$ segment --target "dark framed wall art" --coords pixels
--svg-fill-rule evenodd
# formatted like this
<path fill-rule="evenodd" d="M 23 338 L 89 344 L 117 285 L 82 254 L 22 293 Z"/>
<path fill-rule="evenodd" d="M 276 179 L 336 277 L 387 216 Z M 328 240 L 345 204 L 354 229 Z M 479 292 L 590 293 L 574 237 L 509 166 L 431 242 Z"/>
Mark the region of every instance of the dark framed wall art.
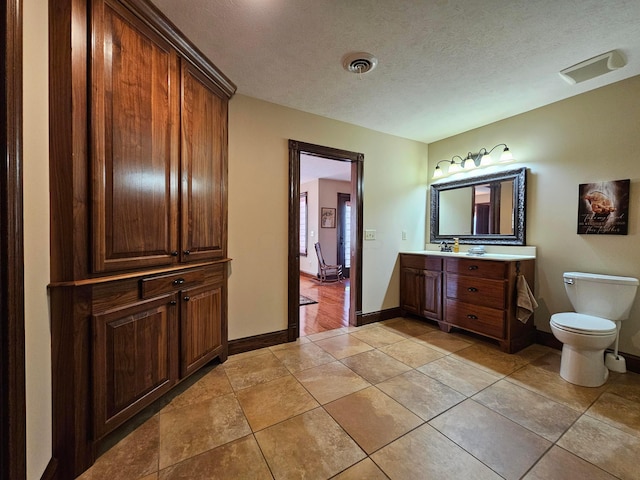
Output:
<path fill-rule="evenodd" d="M 628 235 L 629 199 L 630 179 L 613 181 L 579 184 L 579 191 L 578 221 L 577 234 L 593 234 Z"/>

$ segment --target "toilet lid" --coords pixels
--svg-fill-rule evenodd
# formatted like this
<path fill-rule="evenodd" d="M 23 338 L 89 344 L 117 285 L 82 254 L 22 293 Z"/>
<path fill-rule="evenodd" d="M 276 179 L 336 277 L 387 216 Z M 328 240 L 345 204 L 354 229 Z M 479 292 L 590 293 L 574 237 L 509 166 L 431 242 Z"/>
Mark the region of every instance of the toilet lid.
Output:
<path fill-rule="evenodd" d="M 616 326 L 614 322 L 610 320 L 598 317 L 572 312 L 567 312 L 552 315 L 551 322 L 557 327 L 570 332 L 595 335 L 607 335 L 616 332 Z"/>

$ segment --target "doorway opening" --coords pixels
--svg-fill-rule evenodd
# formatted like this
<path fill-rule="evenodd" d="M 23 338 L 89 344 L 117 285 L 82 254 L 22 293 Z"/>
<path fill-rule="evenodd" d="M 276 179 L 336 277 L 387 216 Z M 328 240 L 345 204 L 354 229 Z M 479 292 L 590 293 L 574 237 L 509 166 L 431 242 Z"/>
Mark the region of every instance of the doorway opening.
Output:
<path fill-rule="evenodd" d="M 361 315 L 362 295 L 361 287 L 362 243 L 362 204 L 363 154 L 289 140 L 290 192 L 289 207 L 288 304 L 288 340 L 293 341 L 303 333 L 300 328 L 301 308 L 301 293 L 308 288 L 318 287 L 319 281 L 315 279 L 317 262 L 315 243 L 320 243 L 326 263 L 339 264 L 348 271 L 348 279 L 322 284 L 322 294 L 338 302 L 345 317 L 345 324 L 356 326 Z M 333 185 L 324 196 L 313 190 L 319 181 L 301 188 L 301 165 L 305 158 L 323 162 L 341 162 L 342 171 L 347 166 L 350 182 Z M 301 257 L 304 261 L 301 270 Z"/>

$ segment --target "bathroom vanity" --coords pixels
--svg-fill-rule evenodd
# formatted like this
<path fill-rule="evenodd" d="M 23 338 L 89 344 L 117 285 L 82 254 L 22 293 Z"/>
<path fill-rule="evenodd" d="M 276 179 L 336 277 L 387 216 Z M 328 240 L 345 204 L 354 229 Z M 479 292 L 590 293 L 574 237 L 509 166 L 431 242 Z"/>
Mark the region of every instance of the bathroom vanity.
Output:
<path fill-rule="evenodd" d="M 442 330 L 448 332 L 456 328 L 476 333 L 498 341 L 503 352 L 514 353 L 533 343 L 535 339 L 535 328 L 532 314 L 525 324 L 517 319 L 517 275 L 522 274 L 533 291 L 535 257 L 526 255 L 486 254 L 482 256 L 470 256 L 464 253 L 424 252 L 400 253 L 401 282 L 400 287 L 400 306 L 402 314 L 411 314 L 436 321 Z"/>

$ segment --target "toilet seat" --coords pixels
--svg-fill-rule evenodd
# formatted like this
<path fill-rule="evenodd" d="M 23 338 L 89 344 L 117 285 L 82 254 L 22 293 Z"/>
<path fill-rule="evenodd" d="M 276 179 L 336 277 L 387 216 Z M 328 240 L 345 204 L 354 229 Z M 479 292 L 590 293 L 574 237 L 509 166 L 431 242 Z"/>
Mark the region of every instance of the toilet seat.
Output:
<path fill-rule="evenodd" d="M 555 327 L 568 332 L 585 335 L 598 336 L 604 336 L 617 333 L 616 326 L 613 321 L 599 317 L 571 312 L 565 312 L 552 315 L 551 322 Z"/>

